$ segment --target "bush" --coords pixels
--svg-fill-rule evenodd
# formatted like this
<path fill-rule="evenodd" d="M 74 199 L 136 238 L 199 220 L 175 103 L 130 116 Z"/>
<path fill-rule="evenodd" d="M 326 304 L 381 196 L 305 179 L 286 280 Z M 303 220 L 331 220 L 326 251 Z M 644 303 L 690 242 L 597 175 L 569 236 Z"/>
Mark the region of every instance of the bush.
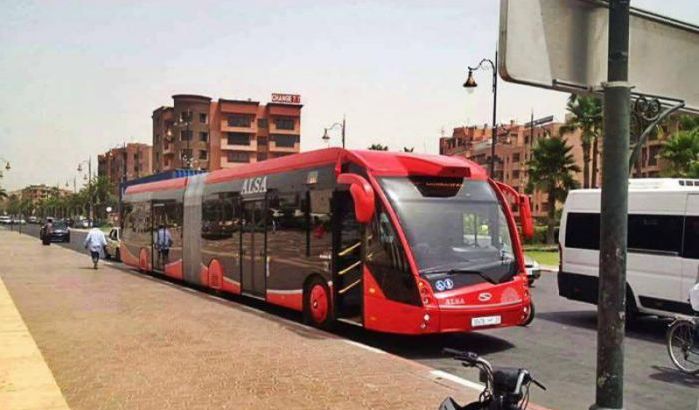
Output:
<path fill-rule="evenodd" d="M 547 226 L 545 225 L 535 225 L 534 230 L 534 236 L 530 239 L 525 239 L 523 243 L 527 245 L 534 244 L 545 244 L 546 240 Z M 557 226 L 554 230 L 554 238 L 557 242 L 559 228 Z"/>

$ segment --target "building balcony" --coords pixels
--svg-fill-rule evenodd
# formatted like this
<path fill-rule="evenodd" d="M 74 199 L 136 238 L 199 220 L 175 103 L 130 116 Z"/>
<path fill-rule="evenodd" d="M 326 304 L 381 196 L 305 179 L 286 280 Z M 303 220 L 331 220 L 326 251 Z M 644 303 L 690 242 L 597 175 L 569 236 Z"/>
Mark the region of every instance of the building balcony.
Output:
<path fill-rule="evenodd" d="M 257 141 L 251 139 L 251 143 L 247 145 L 237 144 L 228 144 L 228 141 L 225 139 L 221 139 L 221 150 L 236 151 L 256 152 L 258 150 L 258 146 Z"/>
<path fill-rule="evenodd" d="M 251 121 L 249 126 L 245 127 L 246 126 L 233 126 L 229 125 L 227 119 L 223 119 L 220 123 L 220 131 L 225 132 L 229 132 L 248 133 L 255 134 L 258 132 L 257 123 L 256 121 Z"/>
<path fill-rule="evenodd" d="M 297 123 L 297 125 L 293 128 L 295 129 L 289 129 L 277 128 L 273 122 L 272 121 L 269 125 L 269 133 L 279 134 L 290 135 L 299 135 L 300 133 L 300 128 Z"/>
<path fill-rule="evenodd" d="M 293 146 L 281 146 L 277 145 L 277 143 L 273 141 L 269 141 L 269 150 L 270 152 L 287 153 L 295 153 L 300 152 L 300 143 L 294 143 Z"/>

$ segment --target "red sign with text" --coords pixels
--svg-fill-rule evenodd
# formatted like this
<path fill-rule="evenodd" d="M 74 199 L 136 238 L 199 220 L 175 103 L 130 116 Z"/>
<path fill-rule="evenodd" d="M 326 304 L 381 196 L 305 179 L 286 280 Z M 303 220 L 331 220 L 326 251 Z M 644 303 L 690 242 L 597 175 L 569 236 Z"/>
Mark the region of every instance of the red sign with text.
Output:
<path fill-rule="evenodd" d="M 297 104 L 301 104 L 301 96 L 294 94 L 286 94 L 272 93 L 272 103 Z"/>

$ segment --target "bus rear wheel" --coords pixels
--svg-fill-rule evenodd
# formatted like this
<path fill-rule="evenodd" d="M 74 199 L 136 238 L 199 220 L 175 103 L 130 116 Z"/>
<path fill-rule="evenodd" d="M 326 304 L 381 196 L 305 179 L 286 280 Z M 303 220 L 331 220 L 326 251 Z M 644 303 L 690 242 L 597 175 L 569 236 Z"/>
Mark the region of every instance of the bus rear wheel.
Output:
<path fill-rule="evenodd" d="M 330 294 L 328 286 L 318 277 L 314 277 L 304 289 L 304 296 L 303 311 L 305 324 L 306 323 L 316 327 L 325 329 L 329 328 L 332 321 Z"/>

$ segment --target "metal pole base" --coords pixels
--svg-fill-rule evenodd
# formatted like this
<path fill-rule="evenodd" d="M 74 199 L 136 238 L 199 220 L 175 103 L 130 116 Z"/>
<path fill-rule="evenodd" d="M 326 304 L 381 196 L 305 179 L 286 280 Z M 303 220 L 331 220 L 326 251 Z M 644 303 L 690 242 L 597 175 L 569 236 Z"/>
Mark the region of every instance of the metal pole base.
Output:
<path fill-rule="evenodd" d="M 623 410 L 623 407 L 619 408 L 602 407 L 598 406 L 595 404 L 590 407 L 589 410 Z"/>

